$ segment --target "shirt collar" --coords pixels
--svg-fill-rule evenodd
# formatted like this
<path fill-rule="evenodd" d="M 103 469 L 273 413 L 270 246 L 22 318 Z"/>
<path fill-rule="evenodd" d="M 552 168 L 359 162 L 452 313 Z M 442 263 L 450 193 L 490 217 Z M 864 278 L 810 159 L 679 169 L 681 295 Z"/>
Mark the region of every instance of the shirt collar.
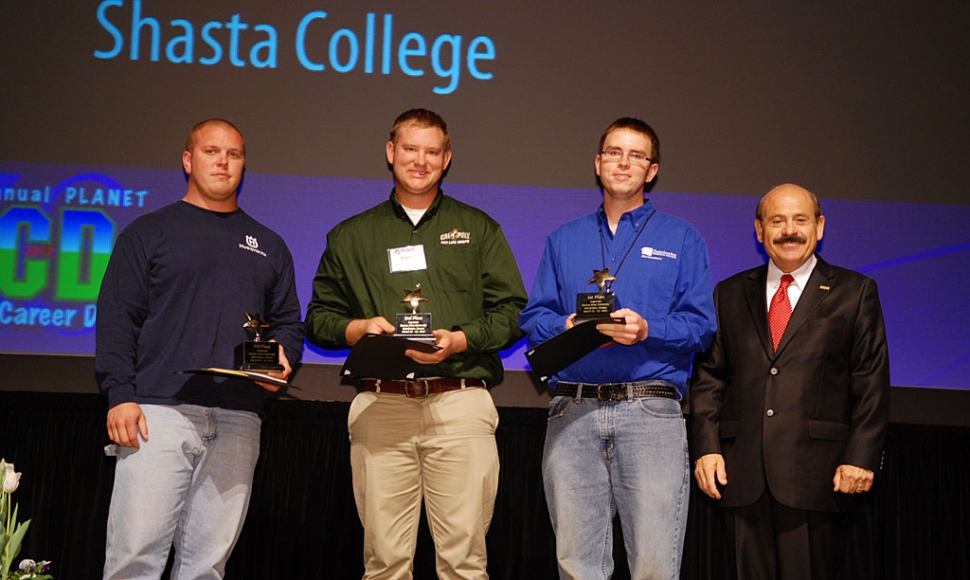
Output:
<path fill-rule="evenodd" d="M 623 223 L 624 219 L 632 220 L 634 227 L 639 227 L 648 216 L 655 211 L 654 205 L 649 198 L 645 198 L 643 205 L 623 214 L 619 223 Z M 609 229 L 608 222 L 608 218 L 605 212 L 603 205 L 601 204 L 598 209 L 597 216 L 602 226 L 608 231 Z"/>
<path fill-rule="evenodd" d="M 440 206 L 444 195 L 444 191 L 439 185 L 438 193 L 426 211 L 421 221 L 434 215 Z M 410 222 L 410 220 L 404 208 L 396 198 L 393 187 L 392 189 L 389 198 L 396 215 Z"/>
<path fill-rule="evenodd" d="M 801 266 L 792 272 L 788 272 L 794 277 L 794 284 L 800 289 L 806 288 L 808 280 L 818 261 L 816 255 L 812 254 L 808 260 Z M 775 265 L 773 261 L 769 260 L 768 263 L 767 282 L 770 287 L 776 287 L 780 285 L 780 279 L 784 273 Z"/>

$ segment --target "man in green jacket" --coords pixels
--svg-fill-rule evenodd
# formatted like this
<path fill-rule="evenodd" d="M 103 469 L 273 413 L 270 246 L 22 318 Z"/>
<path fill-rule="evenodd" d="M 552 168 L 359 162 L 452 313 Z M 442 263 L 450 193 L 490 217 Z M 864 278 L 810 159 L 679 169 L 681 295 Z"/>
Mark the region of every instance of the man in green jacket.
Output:
<path fill-rule="evenodd" d="M 497 351 L 509 347 L 522 336 L 517 321 L 527 296 L 515 259 L 498 223 L 481 211 L 444 195 L 439 184 L 452 156 L 447 125 L 440 116 L 423 108 L 402 113 L 393 125 L 385 151 L 395 179 L 390 199 L 337 225 L 327 236 L 327 247 L 320 262 L 305 322 L 308 341 L 321 347 L 339 349 L 354 345 L 366 334 L 395 333 L 394 315 L 411 311 L 405 292 L 424 300 L 420 305 L 433 315 L 434 353 L 408 350 L 404 353 L 420 364 L 415 380 L 359 379 L 360 391 L 352 403 L 348 420 L 355 499 L 364 531 L 365 579 L 410 578 L 423 498 L 437 554 L 437 570 L 440 578 L 487 579 L 485 535 L 493 512 L 499 469 L 494 433 L 499 418 L 487 389 L 501 381 L 504 372 Z"/>

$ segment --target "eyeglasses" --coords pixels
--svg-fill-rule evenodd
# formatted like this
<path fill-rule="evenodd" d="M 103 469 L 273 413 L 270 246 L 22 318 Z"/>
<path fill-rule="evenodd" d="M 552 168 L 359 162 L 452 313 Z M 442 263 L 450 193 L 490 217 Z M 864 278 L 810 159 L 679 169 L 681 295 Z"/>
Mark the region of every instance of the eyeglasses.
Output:
<path fill-rule="evenodd" d="M 631 164 L 641 166 L 647 166 L 654 161 L 644 153 L 639 151 L 630 151 L 625 154 Z M 622 160 L 624 153 L 621 149 L 616 148 L 612 148 L 600 152 L 602 160 L 609 162 L 618 163 Z"/>

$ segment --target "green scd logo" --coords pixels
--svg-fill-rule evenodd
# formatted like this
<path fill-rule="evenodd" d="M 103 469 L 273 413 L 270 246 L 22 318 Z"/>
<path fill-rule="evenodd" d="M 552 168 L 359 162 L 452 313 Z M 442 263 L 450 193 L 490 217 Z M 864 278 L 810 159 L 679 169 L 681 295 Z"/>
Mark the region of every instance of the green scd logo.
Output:
<path fill-rule="evenodd" d="M 116 223 L 101 209 L 66 206 L 54 208 L 48 198 L 53 192 L 48 188 L 32 190 L 18 189 L 10 196 L 11 188 L 1 189 L 4 201 L 27 201 L 0 210 L 0 326 L 72 329 L 92 328 L 96 318 L 96 301 L 113 245 Z M 59 186 L 64 197 L 60 202 L 77 203 L 77 188 Z M 75 201 L 70 200 L 71 189 L 75 194 Z"/>

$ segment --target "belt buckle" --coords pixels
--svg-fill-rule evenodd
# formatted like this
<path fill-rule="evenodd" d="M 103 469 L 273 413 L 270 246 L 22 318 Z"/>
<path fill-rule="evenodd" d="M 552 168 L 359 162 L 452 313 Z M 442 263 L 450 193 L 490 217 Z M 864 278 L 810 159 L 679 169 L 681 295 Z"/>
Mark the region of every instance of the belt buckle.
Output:
<path fill-rule="evenodd" d="M 412 381 L 405 381 L 405 389 L 404 389 L 406 397 L 411 398 L 422 398 L 428 396 L 430 392 L 429 380 L 423 379 Z M 411 386 L 423 385 L 423 392 L 419 390 L 412 392 Z"/>
<path fill-rule="evenodd" d="M 625 393 L 621 394 L 613 389 L 618 386 L 616 383 L 606 383 L 597 385 L 596 388 L 597 399 L 603 401 L 615 401 L 625 398 Z"/>

